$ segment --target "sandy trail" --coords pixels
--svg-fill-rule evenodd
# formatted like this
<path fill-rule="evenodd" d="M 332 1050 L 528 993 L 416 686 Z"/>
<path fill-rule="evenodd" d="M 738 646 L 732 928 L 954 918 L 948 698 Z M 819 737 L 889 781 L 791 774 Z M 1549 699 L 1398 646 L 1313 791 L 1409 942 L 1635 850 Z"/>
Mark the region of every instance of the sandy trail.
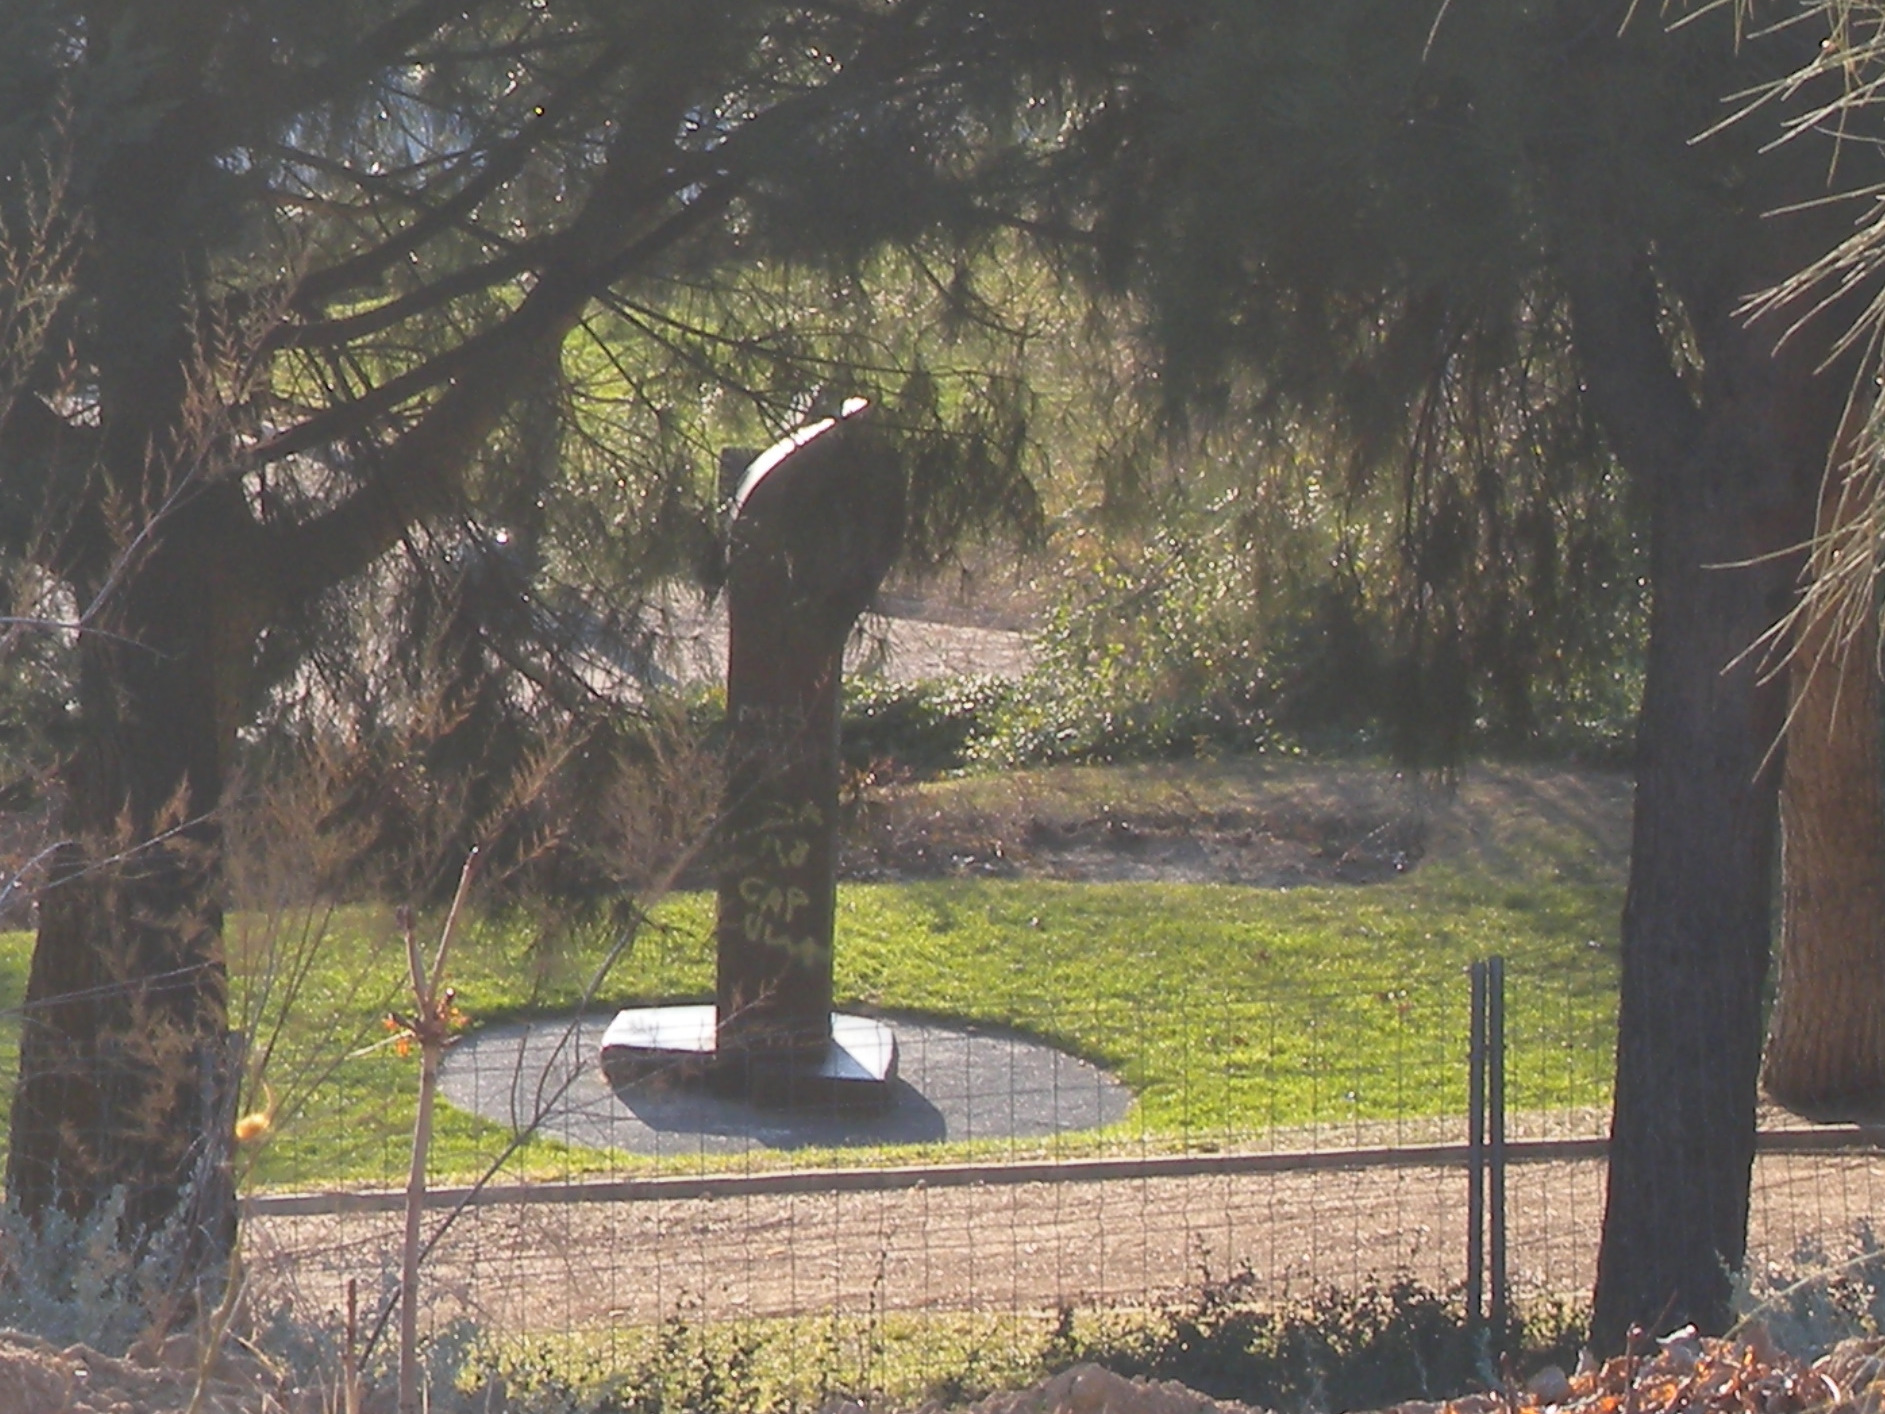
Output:
<path fill-rule="evenodd" d="M 490 1207 L 467 1212 L 429 1263 L 435 1318 L 472 1313 L 490 1329 L 519 1333 L 647 1324 L 684 1307 L 701 1320 L 838 1312 L 859 1317 L 899 1310 L 1051 1311 L 1060 1306 L 1140 1305 L 1192 1288 L 1205 1269 L 1220 1276 L 1247 1265 L 1265 1289 L 1278 1294 L 1406 1272 L 1438 1288 L 1459 1284 L 1465 1276 L 1466 1179 L 1459 1167 L 1406 1168 L 657 1201 Z M 1803 1246 L 1842 1251 L 1885 1193 L 1885 1154 L 1763 1155 L 1756 1167 L 1751 1249 L 1759 1260 L 1789 1263 Z M 1604 1164 L 1582 1161 L 1514 1165 L 1508 1179 L 1511 1268 L 1515 1293 L 1582 1295 L 1591 1287 L 1603 1202 Z M 248 1228 L 257 1271 L 319 1308 L 334 1305 L 350 1275 L 367 1287 L 391 1264 L 399 1223 L 395 1215 L 255 1219 Z"/>

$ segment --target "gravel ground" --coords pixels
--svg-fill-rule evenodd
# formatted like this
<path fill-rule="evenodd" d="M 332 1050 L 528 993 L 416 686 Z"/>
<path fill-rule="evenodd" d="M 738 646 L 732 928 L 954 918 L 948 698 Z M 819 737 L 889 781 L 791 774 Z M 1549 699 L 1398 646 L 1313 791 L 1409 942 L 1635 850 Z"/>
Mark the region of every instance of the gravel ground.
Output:
<path fill-rule="evenodd" d="M 574 1017 L 496 1025 L 473 1032 L 448 1051 L 440 1076 L 441 1094 L 454 1105 L 517 1129 L 541 1112 L 543 1133 L 573 1144 L 659 1157 L 865 1145 L 1036 1138 L 1111 1124 L 1125 1117 L 1132 1098 L 1125 1086 L 1101 1069 L 1036 1041 L 1012 1033 L 891 1017 L 901 1056 L 892 1105 L 879 1115 L 768 1111 L 651 1081 L 616 1089 L 602 1075 L 596 1061 L 606 1015 L 578 1022 Z"/>

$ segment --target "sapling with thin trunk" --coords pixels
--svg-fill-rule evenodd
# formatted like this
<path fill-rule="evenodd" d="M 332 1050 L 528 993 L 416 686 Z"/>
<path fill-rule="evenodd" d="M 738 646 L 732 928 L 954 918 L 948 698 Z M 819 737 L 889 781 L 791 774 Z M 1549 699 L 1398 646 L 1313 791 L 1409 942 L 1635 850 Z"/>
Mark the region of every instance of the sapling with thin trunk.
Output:
<path fill-rule="evenodd" d="M 412 1015 L 391 1014 L 388 1022 L 420 1047 L 420 1084 L 405 1202 L 401 1268 L 398 1403 L 399 1414 L 419 1414 L 417 1335 L 419 1270 L 422 1257 L 421 1223 L 425 1198 L 427 1162 L 432 1128 L 432 1112 L 441 1058 L 451 1032 L 458 1022 L 454 990 L 444 985 L 444 973 L 451 942 L 477 867 L 478 851 L 474 848 L 467 857 L 441 932 L 429 973 L 422 958 L 410 908 L 401 908 L 400 917 L 415 1005 Z"/>

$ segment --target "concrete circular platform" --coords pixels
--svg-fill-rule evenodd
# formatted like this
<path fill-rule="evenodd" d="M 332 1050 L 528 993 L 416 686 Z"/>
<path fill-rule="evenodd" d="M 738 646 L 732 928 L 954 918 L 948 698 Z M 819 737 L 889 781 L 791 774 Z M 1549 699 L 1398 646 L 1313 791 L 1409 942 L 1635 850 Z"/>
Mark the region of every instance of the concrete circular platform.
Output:
<path fill-rule="evenodd" d="M 1109 1072 L 1036 1040 L 997 1030 L 891 1017 L 901 1057 L 891 1103 L 878 1113 L 764 1109 L 651 1079 L 613 1088 L 600 1070 L 597 1049 L 614 1012 L 494 1024 L 466 1035 L 445 1054 L 439 1093 L 455 1106 L 516 1130 L 541 1114 L 540 1134 L 572 1144 L 660 1157 L 810 1148 L 1038 1138 L 1114 1124 L 1128 1113 L 1132 1093 Z"/>

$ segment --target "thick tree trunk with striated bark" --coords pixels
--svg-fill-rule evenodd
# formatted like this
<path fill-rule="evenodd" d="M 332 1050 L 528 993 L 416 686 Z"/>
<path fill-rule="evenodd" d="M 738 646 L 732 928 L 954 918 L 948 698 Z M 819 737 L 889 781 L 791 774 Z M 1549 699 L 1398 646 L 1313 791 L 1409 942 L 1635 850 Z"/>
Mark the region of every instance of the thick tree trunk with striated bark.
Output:
<path fill-rule="evenodd" d="M 1723 670 L 1774 622 L 1777 599 L 1793 581 L 1791 565 L 1722 570 L 1758 550 L 1748 537 L 1750 523 L 1785 510 L 1762 506 L 1758 485 L 1711 486 L 1710 468 L 1692 463 L 1672 473 L 1654 509 L 1655 596 L 1639 740 L 1630 880 L 1622 926 L 1622 967 L 1617 1064 L 1607 1197 L 1593 1316 L 1593 1342 L 1600 1350 L 1617 1350 L 1631 1324 L 1671 1328 L 1690 1322 L 1716 1333 L 1729 1324 L 1732 1275 L 1745 1253 L 1763 986 L 1768 959 L 1776 768 L 1762 761 L 1782 722 L 1782 688 L 1760 683 L 1754 663 Z"/>
<path fill-rule="evenodd" d="M 215 1274 L 234 1237 L 235 1209 L 227 1162 L 233 1101 L 221 935 L 223 898 L 222 792 L 264 603 L 244 570 L 257 538 L 238 482 L 209 469 L 215 417 L 192 380 L 200 362 L 191 326 L 200 273 L 191 238 L 193 175 L 179 145 L 156 140 L 124 147 L 102 173 L 87 259 L 101 321 L 118 332 L 97 362 L 99 416 L 91 475 L 95 509 L 75 517 L 59 566 L 88 616 L 77 643 L 75 746 L 61 766 L 63 841 L 43 901 L 27 991 L 6 1173 L 9 1200 L 31 1216 L 55 1207 L 81 1219 L 122 1194 L 121 1242 L 142 1257 L 172 1261 L 180 1283 Z"/>
<path fill-rule="evenodd" d="M 217 678 L 229 672 L 216 651 L 212 602 L 187 561 L 168 546 L 158 551 L 164 574 L 139 577 L 122 635 L 87 635 L 80 687 L 81 745 L 64 768 L 66 838 L 44 897 L 27 991 L 7 1171 L 8 1198 L 29 1214 L 55 1206 L 81 1219 L 121 1191 L 125 1240 L 142 1254 L 171 1261 L 186 1282 L 217 1269 L 234 1241 L 235 1210 L 228 1163 L 235 1080 L 227 1035 L 227 983 L 222 954 L 222 833 L 218 815 L 226 750 L 234 743 L 227 703 L 218 704 Z"/>
<path fill-rule="evenodd" d="M 1632 1324 L 1666 1330 L 1689 1322 L 1714 1333 L 1730 1324 L 1733 1274 L 1744 1260 L 1762 1030 L 1761 1008 L 1770 950 L 1779 763 L 1768 756 L 1785 720 L 1785 683 L 1763 678 L 1751 650 L 1789 608 L 1813 517 L 1816 491 L 1840 417 L 1842 384 L 1798 346 L 1775 352 L 1773 336 L 1738 317 L 1733 284 L 1698 284 L 1684 293 L 1706 369 L 1699 398 L 1674 372 L 1657 320 L 1662 296 L 1645 255 L 1592 241 L 1572 264 L 1579 346 L 1611 445 L 1650 500 L 1653 602 L 1640 723 L 1630 878 L 1621 931 L 1621 994 L 1608 1186 L 1591 1339 L 1604 1352 L 1620 1349 Z"/>
<path fill-rule="evenodd" d="M 1850 624 L 1810 621 L 1799 635 L 1790 667 L 1792 702 L 1781 791 L 1782 913 L 1778 989 L 1770 1024 L 1763 1079 L 1768 1094 L 1781 1105 L 1818 1121 L 1885 1119 L 1885 782 L 1881 782 L 1879 754 L 1878 625 L 1874 614 L 1858 614 Z M 1822 537 L 1836 531 L 1854 508 L 1845 500 L 1843 476 L 1832 476 L 1822 498 L 1818 527 Z"/>

